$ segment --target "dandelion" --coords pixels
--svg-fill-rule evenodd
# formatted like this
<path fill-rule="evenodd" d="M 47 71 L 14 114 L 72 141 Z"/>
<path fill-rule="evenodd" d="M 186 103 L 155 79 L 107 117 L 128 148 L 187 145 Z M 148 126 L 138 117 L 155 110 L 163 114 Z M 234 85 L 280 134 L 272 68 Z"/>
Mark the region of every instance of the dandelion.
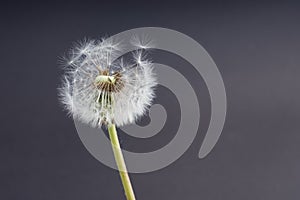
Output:
<path fill-rule="evenodd" d="M 62 86 L 59 90 L 60 99 L 63 104 L 70 115 L 77 119 L 94 127 L 99 128 L 103 126 L 107 127 L 115 158 L 120 174 L 127 199 L 131 200 L 135 199 L 134 194 L 120 146 L 116 130 L 116 126 L 121 126 L 132 123 L 144 115 L 151 104 L 155 95 L 154 90 L 157 83 L 153 68 L 153 63 L 145 58 L 145 50 L 149 47 L 148 42 L 138 42 L 137 37 L 133 37 L 132 43 L 137 49 L 133 54 L 131 61 L 124 62 L 126 56 L 120 55 L 121 45 L 111 40 L 103 40 L 99 41 L 93 40 L 85 40 L 77 45 L 72 49 L 68 58 L 64 59 L 67 63 L 66 71 L 63 80 Z"/>

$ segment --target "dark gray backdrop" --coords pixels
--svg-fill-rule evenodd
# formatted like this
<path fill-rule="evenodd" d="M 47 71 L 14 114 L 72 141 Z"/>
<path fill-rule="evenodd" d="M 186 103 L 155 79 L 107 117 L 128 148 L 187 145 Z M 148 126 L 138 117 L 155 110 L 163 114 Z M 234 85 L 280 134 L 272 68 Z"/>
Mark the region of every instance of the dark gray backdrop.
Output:
<path fill-rule="evenodd" d="M 72 120 L 66 117 L 57 100 L 57 89 L 62 71 L 58 64 L 58 57 L 68 50 L 73 42 L 84 37 L 95 38 L 112 35 L 131 28 L 150 26 L 166 27 L 182 32 L 192 37 L 205 47 L 215 61 L 223 77 L 228 97 L 228 113 L 226 122 L 221 138 L 209 156 L 202 160 L 198 159 L 197 155 L 209 121 L 210 113 L 208 92 L 202 79 L 191 70 L 189 64 L 173 55 L 159 51 L 153 53 L 154 61 L 176 66 L 190 77 L 190 81 L 199 83 L 199 95 L 202 117 L 200 130 L 194 143 L 182 157 L 170 166 L 159 171 L 146 174 L 131 175 L 137 198 L 142 200 L 165 199 L 254 200 L 296 200 L 300 198 L 300 145 L 299 123 L 300 111 L 300 66 L 300 30 L 299 26 L 300 12 L 300 4 L 295 1 L 269 2 L 246 2 L 212 1 L 191 3 L 185 2 L 179 3 L 175 2 L 163 3 L 157 1 L 122 3 L 105 1 L 101 2 L 71 2 L 65 3 L 18 2 L 2 3 L 0 16 L 1 28 L 1 71 L 0 86 L 2 107 L 0 113 L 1 124 L 0 155 L 0 199 L 15 200 L 45 200 L 120 199 L 124 198 L 117 172 L 103 165 L 92 157 L 83 146 L 77 134 Z M 179 119 L 176 115 L 178 103 L 165 88 L 160 88 L 157 101 L 167 105 L 167 109 L 172 115 L 163 131 L 151 139 L 139 140 L 123 135 L 121 141 L 124 148 L 139 151 L 147 151 L 161 147 L 171 140 Z M 144 118 L 141 123 L 147 123 L 148 118 Z"/>

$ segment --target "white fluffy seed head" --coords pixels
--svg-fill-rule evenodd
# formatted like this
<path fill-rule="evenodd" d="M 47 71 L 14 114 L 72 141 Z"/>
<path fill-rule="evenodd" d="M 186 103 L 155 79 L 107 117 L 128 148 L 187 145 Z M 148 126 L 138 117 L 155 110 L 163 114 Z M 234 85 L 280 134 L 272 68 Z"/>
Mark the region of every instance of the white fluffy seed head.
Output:
<path fill-rule="evenodd" d="M 109 40 L 96 41 L 94 40 L 85 40 L 77 45 L 71 50 L 69 58 L 65 59 L 67 65 L 65 74 L 63 77 L 62 85 L 59 89 L 60 100 L 71 116 L 91 125 L 94 127 L 101 127 L 101 125 L 114 123 L 118 126 L 134 123 L 137 119 L 144 115 L 151 104 L 155 95 L 154 90 L 157 83 L 156 77 L 153 71 L 153 63 L 145 58 L 145 44 L 139 44 L 137 38 L 134 38 L 134 44 L 138 48 L 142 48 L 133 52 L 133 58 L 134 62 L 129 64 L 125 63 L 123 57 L 119 58 L 120 48 L 120 44 Z M 118 58 L 116 61 L 112 60 Z"/>

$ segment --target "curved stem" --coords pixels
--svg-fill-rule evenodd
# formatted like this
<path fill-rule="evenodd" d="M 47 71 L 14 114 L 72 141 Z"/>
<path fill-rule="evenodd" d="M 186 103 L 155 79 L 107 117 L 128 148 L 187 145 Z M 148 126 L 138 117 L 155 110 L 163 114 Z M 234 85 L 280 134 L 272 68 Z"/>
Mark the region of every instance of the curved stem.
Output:
<path fill-rule="evenodd" d="M 135 196 L 134 193 L 130 180 L 125 163 L 121 148 L 119 142 L 115 125 L 114 124 L 110 124 L 109 126 L 108 124 L 108 130 L 111 143 L 115 159 L 119 172 L 123 186 L 127 200 L 135 200 Z"/>

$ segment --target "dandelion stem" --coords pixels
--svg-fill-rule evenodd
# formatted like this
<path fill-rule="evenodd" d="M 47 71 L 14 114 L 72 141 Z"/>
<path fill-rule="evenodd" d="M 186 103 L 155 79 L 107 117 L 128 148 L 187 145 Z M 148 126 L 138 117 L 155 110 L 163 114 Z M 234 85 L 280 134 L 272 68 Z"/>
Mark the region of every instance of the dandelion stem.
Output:
<path fill-rule="evenodd" d="M 127 170 L 122 152 L 120 146 L 116 129 L 115 124 L 111 124 L 109 125 L 108 126 L 108 130 L 111 143 L 115 159 L 119 172 L 123 186 L 127 200 L 135 200 L 135 196 Z"/>

